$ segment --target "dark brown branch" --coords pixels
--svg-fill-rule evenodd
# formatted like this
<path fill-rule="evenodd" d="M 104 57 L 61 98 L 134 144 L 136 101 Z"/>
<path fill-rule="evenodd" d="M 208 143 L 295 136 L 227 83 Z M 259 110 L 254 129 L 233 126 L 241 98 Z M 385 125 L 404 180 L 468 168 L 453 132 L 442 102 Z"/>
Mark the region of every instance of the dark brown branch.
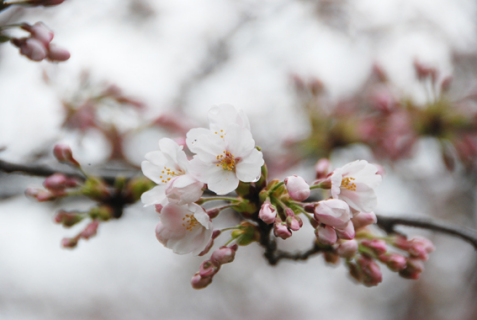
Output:
<path fill-rule="evenodd" d="M 472 244 L 477 251 L 477 231 L 469 228 L 463 227 L 454 226 L 446 222 L 434 221 L 429 219 L 421 218 L 397 217 L 390 217 L 379 215 L 377 215 L 377 225 L 381 228 L 388 233 L 396 233 L 395 227 L 399 225 L 419 228 L 431 230 L 439 232 L 450 235 L 456 236 Z"/>

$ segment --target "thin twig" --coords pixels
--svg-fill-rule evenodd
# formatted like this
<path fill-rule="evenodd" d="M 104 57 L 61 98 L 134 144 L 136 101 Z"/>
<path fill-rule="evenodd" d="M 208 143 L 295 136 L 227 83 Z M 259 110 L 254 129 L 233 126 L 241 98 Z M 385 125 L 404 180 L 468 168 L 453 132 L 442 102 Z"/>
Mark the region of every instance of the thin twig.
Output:
<path fill-rule="evenodd" d="M 466 227 L 460 227 L 452 225 L 446 222 L 436 221 L 424 218 L 395 217 L 392 217 L 377 215 L 377 225 L 388 233 L 396 233 L 395 227 L 399 225 L 419 228 L 431 230 L 458 237 L 472 244 L 477 251 L 477 231 Z"/>

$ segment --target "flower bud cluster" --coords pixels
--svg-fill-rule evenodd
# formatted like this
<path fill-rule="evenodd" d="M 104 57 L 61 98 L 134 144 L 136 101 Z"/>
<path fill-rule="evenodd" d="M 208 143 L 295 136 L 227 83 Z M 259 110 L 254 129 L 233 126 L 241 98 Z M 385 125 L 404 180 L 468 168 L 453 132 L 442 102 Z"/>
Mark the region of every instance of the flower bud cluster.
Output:
<path fill-rule="evenodd" d="M 202 289 L 208 286 L 212 282 L 213 278 L 217 273 L 220 269 L 223 264 L 229 263 L 233 261 L 235 257 L 235 253 L 238 249 L 238 245 L 236 244 L 229 247 L 225 246 L 219 248 L 215 250 L 212 254 L 210 259 L 203 262 L 200 267 L 199 271 L 192 277 L 191 282 L 193 289 Z"/>
<path fill-rule="evenodd" d="M 54 36 L 54 33 L 41 22 L 37 22 L 32 26 L 28 24 L 24 23 L 21 28 L 30 33 L 30 37 L 20 38 L 14 38 L 11 40 L 12 44 L 19 48 L 21 54 L 34 61 L 40 61 L 47 59 L 50 61 L 55 61 L 60 62 L 68 60 L 70 57 L 70 53 L 66 50 L 59 47 L 51 43 Z M 53 3 L 53 1 L 42 1 L 45 3 Z"/>

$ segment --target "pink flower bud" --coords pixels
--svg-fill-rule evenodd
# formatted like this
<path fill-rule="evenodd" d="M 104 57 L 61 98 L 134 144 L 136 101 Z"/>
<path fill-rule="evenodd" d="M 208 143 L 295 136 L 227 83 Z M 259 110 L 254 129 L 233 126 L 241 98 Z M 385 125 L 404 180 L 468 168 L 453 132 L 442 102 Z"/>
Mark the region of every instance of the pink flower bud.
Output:
<path fill-rule="evenodd" d="M 434 251 L 435 249 L 434 244 L 433 246 L 432 242 L 425 238 L 421 237 L 415 237 L 409 241 L 410 247 L 408 251 L 410 255 L 418 258 L 425 261 L 428 259 L 428 254 Z"/>
<path fill-rule="evenodd" d="M 41 202 L 55 200 L 58 196 L 62 196 L 63 194 L 59 192 L 53 193 L 49 191 L 43 190 L 36 188 L 28 188 L 25 190 L 25 194 L 32 197 L 36 198 L 37 201 Z"/>
<path fill-rule="evenodd" d="M 192 277 L 191 282 L 191 284 L 194 289 L 202 289 L 208 286 L 212 281 L 212 277 L 203 277 L 198 273 L 197 273 Z"/>
<path fill-rule="evenodd" d="M 349 207 L 347 203 L 341 200 L 335 199 L 327 199 L 329 200 L 319 201 L 315 207 L 314 215 L 315 219 L 321 223 L 334 227 L 341 228 L 345 228 L 350 220 L 351 216 Z"/>
<path fill-rule="evenodd" d="M 407 264 L 407 259 L 403 256 L 398 254 L 392 253 L 393 254 L 379 256 L 379 260 L 387 265 L 390 270 L 395 272 L 400 271 L 406 268 Z"/>
<path fill-rule="evenodd" d="M 295 214 L 291 208 L 286 208 L 286 213 L 287 217 L 286 221 L 288 228 L 292 230 L 293 231 L 298 231 L 303 225 L 303 224 L 302 220 L 298 217 L 295 216 Z"/>
<path fill-rule="evenodd" d="M 270 224 L 274 222 L 277 215 L 277 211 L 275 206 L 272 205 L 268 199 L 262 204 L 260 211 L 259 212 L 259 218 L 263 221 L 268 224 Z"/>
<path fill-rule="evenodd" d="M 399 275 L 404 278 L 409 279 L 417 280 L 424 269 L 424 266 L 421 260 L 411 258 L 407 260 L 407 264 L 405 269 L 399 271 Z"/>
<path fill-rule="evenodd" d="M 84 239 L 88 239 L 96 235 L 97 233 L 97 229 L 99 225 L 99 221 L 98 220 L 94 220 L 86 226 L 86 228 L 80 233 L 80 237 Z"/>
<path fill-rule="evenodd" d="M 303 201 L 307 199 L 309 197 L 310 193 L 310 188 L 309 186 L 303 178 L 295 175 L 291 176 L 290 176 L 285 179 L 285 184 L 289 194 L 292 199 L 298 201 Z"/>
<path fill-rule="evenodd" d="M 329 160 L 330 159 L 322 158 L 315 164 L 316 179 L 323 179 L 327 176 L 330 171 L 331 164 Z"/>
<path fill-rule="evenodd" d="M 201 264 L 199 269 L 199 273 L 201 277 L 211 277 L 219 270 L 220 266 L 219 264 L 215 264 L 210 260 L 206 260 Z"/>
<path fill-rule="evenodd" d="M 375 223 L 377 222 L 377 218 L 374 212 L 359 212 L 358 214 L 354 216 L 351 220 L 353 223 L 355 229 L 359 229 Z"/>
<path fill-rule="evenodd" d="M 215 218 L 219 215 L 220 211 L 220 208 L 213 208 L 206 211 L 206 212 L 208 215 L 210 219 L 214 219 Z"/>
<path fill-rule="evenodd" d="M 70 188 L 75 187 L 79 184 L 78 183 L 75 179 L 67 177 L 66 175 L 60 173 L 56 173 L 46 178 L 43 184 L 46 188 L 52 191 L 64 190 L 66 188 Z"/>
<path fill-rule="evenodd" d="M 374 260 L 362 256 L 358 259 L 358 263 L 360 267 L 363 274 L 363 278 L 362 280 L 364 285 L 369 286 L 375 286 L 381 282 L 382 282 L 382 274 L 380 270 L 379 266 Z"/>
<path fill-rule="evenodd" d="M 234 248 L 225 246 L 217 249 L 212 253 L 211 260 L 214 264 L 219 265 L 229 263 L 233 261 L 235 256 L 235 252 Z"/>
<path fill-rule="evenodd" d="M 62 239 L 61 244 L 63 248 L 67 248 L 71 249 L 76 247 L 78 243 L 78 238 L 74 237 L 76 238 L 66 238 Z"/>
<path fill-rule="evenodd" d="M 353 257 L 356 253 L 358 249 L 358 243 L 357 241 L 353 239 L 354 240 L 348 240 L 342 241 L 336 251 L 339 256 L 343 257 L 348 259 Z"/>
<path fill-rule="evenodd" d="M 20 49 L 20 53 L 30 59 L 34 61 L 41 61 L 47 57 L 48 50 L 47 49 L 42 42 L 34 38 L 28 38 L 26 39 L 12 39 L 12 43 Z"/>
<path fill-rule="evenodd" d="M 31 33 L 32 37 L 33 38 L 39 41 L 43 44 L 45 48 L 48 48 L 50 43 L 52 40 L 54 36 L 54 34 L 45 24 L 41 22 L 37 22 L 27 30 Z"/>
<path fill-rule="evenodd" d="M 59 162 L 64 163 L 70 164 L 76 167 L 77 167 L 81 166 L 79 164 L 73 157 L 71 148 L 67 145 L 61 144 L 57 144 L 54 148 L 53 153 L 56 158 Z"/>
<path fill-rule="evenodd" d="M 354 227 L 351 221 L 349 221 L 347 225 L 343 228 L 335 228 L 338 238 L 343 239 L 349 240 L 354 239 L 355 235 L 355 232 Z"/>
<path fill-rule="evenodd" d="M 68 60 L 71 56 L 71 54 L 65 49 L 59 47 L 54 44 L 50 44 L 49 46 L 48 55 L 48 60 L 53 61 L 58 61 L 60 62 Z"/>
<path fill-rule="evenodd" d="M 336 243 L 337 239 L 337 235 L 334 228 L 327 226 L 320 225 L 315 230 L 315 234 L 317 238 L 322 244 L 329 245 Z"/>
<path fill-rule="evenodd" d="M 378 239 L 368 240 L 370 239 L 366 239 L 361 241 L 361 244 L 367 247 L 372 250 L 378 255 L 384 254 L 387 250 L 386 243 L 384 240 Z"/>
<path fill-rule="evenodd" d="M 274 228 L 274 235 L 283 239 L 286 239 L 292 236 L 292 233 L 287 226 L 286 223 L 282 222 L 278 217 L 275 221 Z"/>
<path fill-rule="evenodd" d="M 60 210 L 54 218 L 55 223 L 60 223 L 64 225 L 66 227 L 70 227 L 76 224 L 81 221 L 82 221 L 83 217 L 83 216 L 75 212 L 69 212 L 62 210 Z"/>

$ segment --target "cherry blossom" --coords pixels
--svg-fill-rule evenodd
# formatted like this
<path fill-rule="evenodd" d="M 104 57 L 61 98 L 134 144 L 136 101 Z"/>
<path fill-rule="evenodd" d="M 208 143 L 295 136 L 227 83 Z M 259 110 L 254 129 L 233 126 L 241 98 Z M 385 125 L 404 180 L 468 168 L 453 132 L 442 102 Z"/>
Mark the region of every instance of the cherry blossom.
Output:
<path fill-rule="evenodd" d="M 174 253 L 181 254 L 185 254 L 189 253 L 198 254 L 203 251 L 211 239 L 213 231 L 211 222 L 207 214 L 202 207 L 194 203 L 186 205 L 180 205 L 169 203 L 162 210 L 160 214 L 161 221 L 156 228 L 156 238 L 166 247 L 172 249 Z"/>
<path fill-rule="evenodd" d="M 189 172 L 189 162 L 186 155 L 180 146 L 172 140 L 167 138 L 164 138 L 159 141 L 159 151 L 154 151 L 145 155 L 146 161 L 143 161 L 141 166 L 144 175 L 159 185 L 147 192 L 143 193 L 141 199 L 145 206 L 156 204 L 160 204 L 164 206 L 169 202 L 175 203 L 180 205 L 190 203 L 199 199 L 202 194 L 203 183 L 199 182 L 194 175 Z"/>
<path fill-rule="evenodd" d="M 210 190 L 220 195 L 226 194 L 236 189 L 240 181 L 247 182 L 253 182 L 259 179 L 261 172 L 261 168 L 264 163 L 262 153 L 255 148 L 255 142 L 252 137 L 250 131 L 234 123 L 227 127 L 227 134 L 222 136 L 217 135 L 211 131 L 205 130 L 199 135 L 195 137 L 192 147 L 191 142 L 188 132 L 188 147 L 196 153 L 191 163 L 192 170 L 197 174 L 200 181 L 207 184 Z"/>
<path fill-rule="evenodd" d="M 330 176 L 332 198 L 343 200 L 347 202 L 349 206 L 358 211 L 369 212 L 373 211 L 377 204 L 377 198 L 374 189 L 382 182 L 382 176 L 377 174 L 378 168 L 364 160 L 358 160 L 347 164 L 341 168 L 336 168 Z"/>

